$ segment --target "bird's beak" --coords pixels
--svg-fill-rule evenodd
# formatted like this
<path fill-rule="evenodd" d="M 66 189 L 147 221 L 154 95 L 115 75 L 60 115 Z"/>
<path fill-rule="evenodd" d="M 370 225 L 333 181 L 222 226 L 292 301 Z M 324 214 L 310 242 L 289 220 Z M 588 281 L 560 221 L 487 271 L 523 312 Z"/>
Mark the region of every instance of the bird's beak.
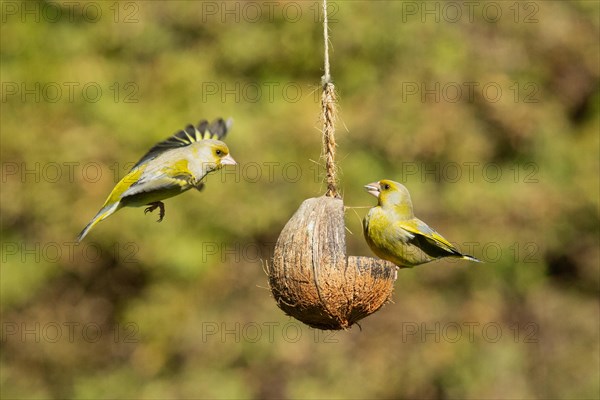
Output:
<path fill-rule="evenodd" d="M 378 198 L 380 193 L 379 184 L 379 182 L 374 182 L 364 186 L 364 187 L 367 191 L 369 193 L 374 196 Z"/>
<path fill-rule="evenodd" d="M 235 165 L 238 163 L 229 155 L 230 154 L 227 155 L 221 159 L 221 164 L 224 165 Z"/>

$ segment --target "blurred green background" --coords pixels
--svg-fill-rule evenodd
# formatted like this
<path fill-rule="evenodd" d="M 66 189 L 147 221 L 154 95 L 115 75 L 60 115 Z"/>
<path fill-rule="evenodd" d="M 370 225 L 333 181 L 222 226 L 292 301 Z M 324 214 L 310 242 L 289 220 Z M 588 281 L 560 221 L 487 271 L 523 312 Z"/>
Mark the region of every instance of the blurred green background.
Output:
<path fill-rule="evenodd" d="M 1 2 L 1 157 L 2 161 L 1 386 L 2 398 L 490 398 L 598 398 L 600 389 L 599 361 L 599 3 L 595 1 L 499 2 L 337 2 L 330 5 L 332 75 L 339 94 L 338 149 L 341 188 L 346 206 L 367 207 L 375 203 L 361 186 L 384 177 L 407 184 L 418 215 L 463 250 L 487 261 L 482 265 L 446 260 L 399 272 L 393 302 L 345 333 L 316 331 L 283 314 L 272 299 L 263 267 L 282 228 L 303 200 L 325 192 L 320 158 L 319 83 L 323 71 L 321 5 L 317 2 L 211 2 L 189 1 L 91 2 Z M 80 246 L 73 243 L 76 235 L 100 207 L 115 183 L 149 147 L 191 122 L 223 116 L 236 120 L 227 141 L 239 167 L 212 174 L 203 193 L 190 192 L 166 202 L 166 219 L 160 224 L 140 209 L 125 209 L 98 225 Z M 371 255 L 362 237 L 360 222 L 367 208 L 347 210 L 348 254 Z"/>

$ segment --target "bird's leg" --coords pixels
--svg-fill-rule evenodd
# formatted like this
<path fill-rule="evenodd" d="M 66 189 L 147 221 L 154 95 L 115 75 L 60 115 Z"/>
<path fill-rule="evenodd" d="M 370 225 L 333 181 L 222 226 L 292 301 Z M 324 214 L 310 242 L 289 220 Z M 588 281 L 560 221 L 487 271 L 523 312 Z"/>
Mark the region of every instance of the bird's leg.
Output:
<path fill-rule="evenodd" d="M 153 212 L 156 208 L 159 208 L 159 218 L 156 222 L 160 222 L 163 220 L 165 213 L 165 209 L 164 205 L 165 204 L 160 201 L 156 201 L 158 202 L 153 202 L 148 204 L 149 206 L 144 211 L 145 214 L 149 212 Z"/>
<path fill-rule="evenodd" d="M 193 186 L 196 190 L 201 191 L 204 189 L 204 183 L 202 182 L 198 182 L 194 184 L 193 185 Z"/>

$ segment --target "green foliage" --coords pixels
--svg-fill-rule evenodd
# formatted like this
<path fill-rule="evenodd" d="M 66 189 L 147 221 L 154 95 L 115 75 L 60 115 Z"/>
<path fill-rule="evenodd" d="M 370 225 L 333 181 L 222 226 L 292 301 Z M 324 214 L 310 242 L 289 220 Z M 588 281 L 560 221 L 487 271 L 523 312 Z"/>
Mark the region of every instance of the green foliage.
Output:
<path fill-rule="evenodd" d="M 399 272 L 393 302 L 348 332 L 317 332 L 282 314 L 271 298 L 262 264 L 268 261 L 279 232 L 303 200 L 324 193 L 319 116 L 320 78 L 323 72 L 319 2 L 91 2 L 86 15 L 82 3 L 27 2 L 31 13 L 22 13 L 25 3 L 5 1 L 1 6 L 2 107 L 0 156 L 2 160 L 1 382 L 3 398 L 594 398 L 599 392 L 598 276 L 599 244 L 599 10 L 597 2 L 476 2 L 472 19 L 465 5 L 459 20 L 443 2 L 339 2 L 331 5 L 331 71 L 339 94 L 338 153 L 340 184 L 346 206 L 366 207 L 374 205 L 363 185 L 386 177 L 403 183 L 410 189 L 416 214 L 464 251 L 488 262 L 481 265 L 446 260 Z M 116 182 L 147 149 L 189 123 L 221 116 L 235 118 L 227 143 L 240 166 L 210 175 L 203 193 L 191 192 L 166 201 L 166 217 L 162 223 L 136 209 L 124 209 L 98 225 L 82 245 L 74 246 L 74 237 L 96 212 Z M 367 208 L 347 209 L 348 254 L 370 255 L 360 222 Z M 483 8 L 501 7 L 502 17 L 491 21 Z M 53 23 L 53 9 L 62 13 Z"/>

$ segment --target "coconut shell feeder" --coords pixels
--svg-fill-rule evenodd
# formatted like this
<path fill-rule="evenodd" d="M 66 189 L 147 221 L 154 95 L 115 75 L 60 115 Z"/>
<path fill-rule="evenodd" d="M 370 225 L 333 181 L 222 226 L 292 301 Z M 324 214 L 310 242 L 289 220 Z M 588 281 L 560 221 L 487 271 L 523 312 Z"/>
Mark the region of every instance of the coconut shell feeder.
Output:
<path fill-rule="evenodd" d="M 287 314 L 314 328 L 332 330 L 347 329 L 360 320 L 378 310 L 391 299 L 398 268 L 390 262 L 370 257 L 348 256 L 346 252 L 344 210 L 344 204 L 337 190 L 335 159 L 335 89 L 329 73 L 327 11 L 325 0 L 323 4 L 325 48 L 325 74 L 322 79 L 323 91 L 321 102 L 323 125 L 323 155 L 325 160 L 327 177 L 327 190 L 324 196 L 305 200 L 284 227 L 276 243 L 273 258 L 267 270 L 270 289 L 279 307 Z"/>

